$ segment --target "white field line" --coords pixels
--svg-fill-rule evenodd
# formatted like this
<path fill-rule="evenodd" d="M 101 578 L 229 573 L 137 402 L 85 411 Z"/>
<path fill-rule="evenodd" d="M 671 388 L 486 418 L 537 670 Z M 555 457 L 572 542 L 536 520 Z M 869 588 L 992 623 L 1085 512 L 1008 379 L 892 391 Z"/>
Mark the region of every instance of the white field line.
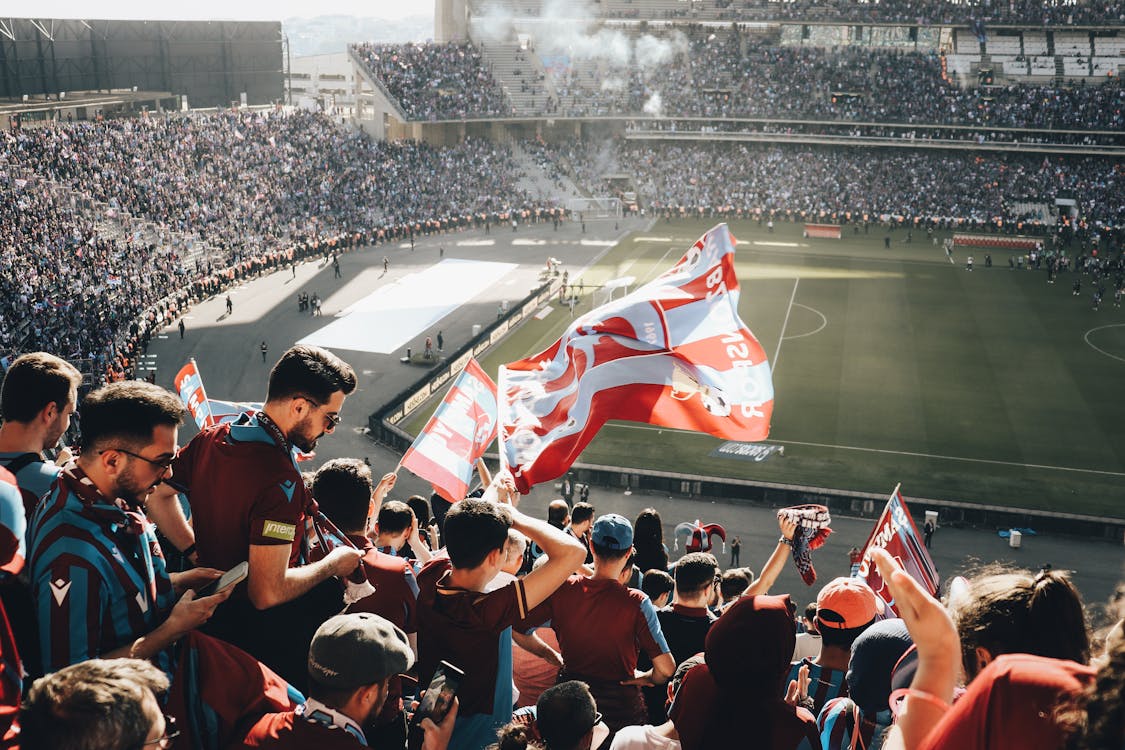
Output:
<path fill-rule="evenodd" d="M 793 291 L 790 299 L 785 318 L 783 322 L 774 356 L 771 361 L 771 374 L 775 374 L 778 364 L 781 347 L 785 337 L 785 333 L 799 283 L 799 276 L 795 281 Z"/>
<path fill-rule="evenodd" d="M 785 445 L 793 445 L 873 453 L 931 459 L 976 463 L 1003 466 L 1100 475 L 1125 478 L 1125 472 L 1117 472 L 1047 465 L 941 455 L 912 452 L 797 441 L 773 439 L 761 442 Z M 602 428 L 614 428 L 677 432 L 688 434 L 702 434 L 694 431 L 635 424 L 609 423 Z"/>

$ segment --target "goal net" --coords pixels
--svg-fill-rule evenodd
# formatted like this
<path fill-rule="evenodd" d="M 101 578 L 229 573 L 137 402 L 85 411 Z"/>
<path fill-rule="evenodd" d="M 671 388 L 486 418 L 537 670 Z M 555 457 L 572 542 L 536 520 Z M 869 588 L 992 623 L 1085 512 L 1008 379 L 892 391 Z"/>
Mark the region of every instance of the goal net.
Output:
<path fill-rule="evenodd" d="M 608 280 L 606 283 L 594 290 L 591 299 L 592 305 L 595 309 L 604 305 L 616 298 L 623 297 L 629 293 L 629 288 L 635 281 L 635 277 L 631 276 Z"/>
<path fill-rule="evenodd" d="M 621 216 L 621 202 L 619 198 L 608 196 L 585 198 L 574 198 L 568 201 L 568 207 L 574 219 L 585 218 L 605 218 Z"/>

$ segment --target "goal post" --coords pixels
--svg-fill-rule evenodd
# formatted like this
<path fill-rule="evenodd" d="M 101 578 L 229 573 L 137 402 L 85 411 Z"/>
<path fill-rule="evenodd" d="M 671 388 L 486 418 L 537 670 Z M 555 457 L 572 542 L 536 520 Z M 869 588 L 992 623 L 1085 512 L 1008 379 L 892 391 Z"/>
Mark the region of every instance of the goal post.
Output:
<path fill-rule="evenodd" d="M 629 287 L 635 283 L 636 278 L 632 276 L 627 276 L 608 281 L 594 290 L 591 299 L 592 307 L 596 309 L 610 302 L 615 298 L 626 296 L 629 292 Z"/>
<path fill-rule="evenodd" d="M 568 201 L 567 206 L 573 217 L 578 218 L 581 214 L 582 218 L 601 218 L 620 217 L 622 213 L 621 201 L 618 197 L 606 196 L 597 196 L 586 198 L 573 198 Z"/>

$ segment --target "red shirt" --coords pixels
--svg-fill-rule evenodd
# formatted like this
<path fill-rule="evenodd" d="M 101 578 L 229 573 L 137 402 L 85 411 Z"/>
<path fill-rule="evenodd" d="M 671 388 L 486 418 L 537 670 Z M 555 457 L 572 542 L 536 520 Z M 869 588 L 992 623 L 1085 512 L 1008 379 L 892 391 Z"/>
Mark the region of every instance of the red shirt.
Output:
<path fill-rule="evenodd" d="M 647 595 L 638 590 L 625 587 L 614 580 L 588 578 L 574 574 L 542 604 L 535 608 L 527 620 L 538 625 L 549 620 L 557 636 L 568 674 L 595 680 L 610 682 L 633 678 L 640 651 L 644 651 L 651 659 L 670 652 L 661 630 L 656 611 Z"/>
<path fill-rule="evenodd" d="M 312 501 L 289 448 L 278 445 L 274 433 L 259 424 L 257 415 L 243 415 L 237 423 L 221 425 L 203 431 L 183 448 L 173 464 L 173 475 L 168 483 L 189 497 L 200 565 L 226 570 L 248 559 L 249 545 L 292 545 L 291 565 L 295 563 L 300 550 L 305 513 Z"/>
<path fill-rule="evenodd" d="M 1093 668 L 1068 661 L 1023 654 L 1000 655 L 975 677 L 965 693 L 930 732 L 920 746 L 925 750 L 955 748 L 959 750 L 983 750 L 1019 747 L 1024 750 L 1053 749 L 1065 746 L 1065 736 L 1060 728 L 1057 711 L 1073 701 L 1096 676 Z"/>
<path fill-rule="evenodd" d="M 294 712 L 266 714 L 252 726 L 242 742 L 230 747 L 267 748 L 274 750 L 353 750 L 365 747 L 360 741 L 340 728 L 327 726 L 296 716 Z"/>
<path fill-rule="evenodd" d="M 517 579 L 505 587 L 486 593 L 465 590 L 450 586 L 448 580 L 452 562 L 447 558 L 434 558 L 419 572 L 418 630 L 420 686 L 428 685 L 439 662 L 443 659 L 464 671 L 465 677 L 458 690 L 459 718 L 476 714 L 493 714 L 501 708 L 494 705 L 500 657 L 500 637 L 504 630 L 518 623 L 528 612 L 522 580 Z M 510 654 L 509 650 L 508 673 L 504 678 L 510 680 Z M 506 711 L 510 718 L 511 703 L 509 699 Z"/>

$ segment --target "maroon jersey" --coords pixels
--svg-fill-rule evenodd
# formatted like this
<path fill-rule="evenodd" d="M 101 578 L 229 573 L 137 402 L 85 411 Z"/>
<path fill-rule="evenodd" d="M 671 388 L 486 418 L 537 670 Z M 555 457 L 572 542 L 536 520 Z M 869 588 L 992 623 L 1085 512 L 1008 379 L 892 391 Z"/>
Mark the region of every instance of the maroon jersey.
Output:
<path fill-rule="evenodd" d="M 640 652 L 644 652 L 651 659 L 670 652 L 651 600 L 641 591 L 628 588 L 613 580 L 587 578 L 575 574 L 531 613 L 527 622 L 539 624 L 549 621 L 557 636 L 568 674 L 599 681 L 613 682 L 633 678 Z"/>
<path fill-rule="evenodd" d="M 248 559 L 249 545 L 292 545 L 291 564 L 296 562 L 300 550 L 306 509 L 311 506 L 311 498 L 298 470 L 293 452 L 288 446 L 279 444 L 277 435 L 259 422 L 259 415 L 244 415 L 236 423 L 220 425 L 200 432 L 180 453 L 173 464 L 173 476 L 167 483 L 188 496 L 196 538 L 200 565 L 226 570 Z"/>
<path fill-rule="evenodd" d="M 440 661 L 445 660 L 466 673 L 458 692 L 460 702 L 459 719 L 475 714 L 498 715 L 506 711 L 509 719 L 511 715 L 511 640 L 507 629 L 522 620 L 528 612 L 523 582 L 518 579 L 499 589 L 485 593 L 451 587 L 448 582 L 451 564 L 448 558 L 434 558 L 419 573 L 418 628 L 420 685 L 427 685 Z"/>

